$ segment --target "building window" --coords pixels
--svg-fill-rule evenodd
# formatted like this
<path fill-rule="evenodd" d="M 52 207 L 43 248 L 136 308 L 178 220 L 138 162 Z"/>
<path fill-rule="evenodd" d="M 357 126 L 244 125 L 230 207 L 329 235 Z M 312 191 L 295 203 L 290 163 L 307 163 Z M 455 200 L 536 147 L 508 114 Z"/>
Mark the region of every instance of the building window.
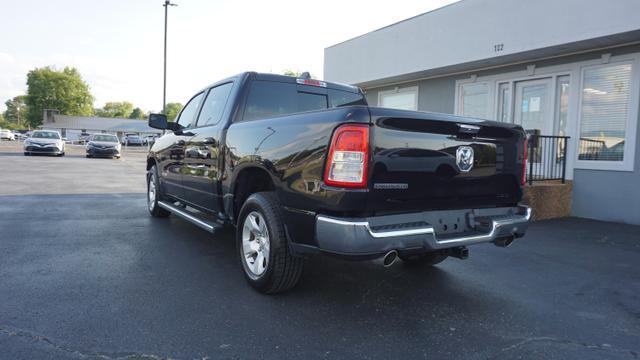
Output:
<path fill-rule="evenodd" d="M 460 86 L 459 110 L 459 114 L 467 117 L 488 119 L 489 101 L 489 88 L 487 83 L 467 83 Z"/>
<path fill-rule="evenodd" d="M 633 134 L 627 134 L 627 128 L 629 120 L 630 90 L 632 70 L 632 64 L 619 64 L 587 68 L 582 71 L 582 95 L 579 135 L 578 160 L 597 161 L 620 162 L 625 161 L 625 145 Z"/>
<path fill-rule="evenodd" d="M 403 88 L 380 92 L 378 96 L 378 103 L 380 107 L 391 108 L 409 110 L 418 110 L 418 86 L 413 87 Z"/>

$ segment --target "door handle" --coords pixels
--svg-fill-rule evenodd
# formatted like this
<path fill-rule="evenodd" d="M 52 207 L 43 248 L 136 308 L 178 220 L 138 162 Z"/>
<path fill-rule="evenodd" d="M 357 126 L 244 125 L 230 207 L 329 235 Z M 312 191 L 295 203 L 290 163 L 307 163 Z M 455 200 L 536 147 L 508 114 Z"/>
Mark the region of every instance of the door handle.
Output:
<path fill-rule="evenodd" d="M 183 146 L 185 145 L 185 141 L 181 139 L 179 140 L 175 143 L 179 146 Z"/>
<path fill-rule="evenodd" d="M 214 138 L 210 137 L 207 137 L 203 140 L 203 144 L 208 145 L 216 146 L 216 140 Z"/>
<path fill-rule="evenodd" d="M 194 146 L 187 148 L 185 152 L 185 156 L 188 158 L 199 159 L 210 159 L 211 155 L 211 153 L 208 149 L 204 148 L 201 148 Z"/>

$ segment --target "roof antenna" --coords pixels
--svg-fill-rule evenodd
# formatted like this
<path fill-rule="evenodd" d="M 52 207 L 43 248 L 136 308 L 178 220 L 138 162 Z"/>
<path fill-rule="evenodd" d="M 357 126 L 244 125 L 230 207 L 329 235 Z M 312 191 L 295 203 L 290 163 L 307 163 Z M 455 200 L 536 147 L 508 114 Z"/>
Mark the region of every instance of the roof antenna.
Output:
<path fill-rule="evenodd" d="M 311 77 L 309 72 L 304 72 L 300 74 L 299 78 L 304 79 L 310 79 Z"/>

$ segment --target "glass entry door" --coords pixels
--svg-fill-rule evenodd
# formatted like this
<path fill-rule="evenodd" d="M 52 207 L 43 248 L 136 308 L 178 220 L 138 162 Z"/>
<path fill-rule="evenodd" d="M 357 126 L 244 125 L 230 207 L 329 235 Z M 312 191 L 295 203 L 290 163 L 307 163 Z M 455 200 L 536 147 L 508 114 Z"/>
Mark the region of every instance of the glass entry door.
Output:
<path fill-rule="evenodd" d="M 551 96 L 553 83 L 551 78 L 525 81 L 515 82 L 515 94 L 514 123 L 521 125 L 526 130 L 538 130 L 538 135 L 553 135 L 553 119 L 554 115 L 553 108 L 553 102 Z"/>

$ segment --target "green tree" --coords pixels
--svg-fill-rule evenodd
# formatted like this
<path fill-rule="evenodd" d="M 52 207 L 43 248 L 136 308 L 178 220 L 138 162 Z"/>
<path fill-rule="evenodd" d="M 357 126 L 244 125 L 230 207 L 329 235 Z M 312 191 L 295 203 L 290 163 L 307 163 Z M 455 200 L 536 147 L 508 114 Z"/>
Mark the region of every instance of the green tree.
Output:
<path fill-rule="evenodd" d="M 163 112 L 167 117 L 169 121 L 174 121 L 177 116 L 183 107 L 183 105 L 179 103 L 167 103 L 166 106 L 165 111 L 163 111 Z"/>
<path fill-rule="evenodd" d="M 147 116 L 141 108 L 137 107 L 135 108 L 134 108 L 129 116 L 130 119 L 146 119 Z"/>
<path fill-rule="evenodd" d="M 126 101 L 120 102 L 107 102 L 102 109 L 95 109 L 95 114 L 100 117 L 121 118 L 128 118 L 131 114 L 133 110 L 133 104 Z"/>
<path fill-rule="evenodd" d="M 0 129 L 7 129 L 14 130 L 19 128 L 16 123 L 10 122 L 5 119 L 3 114 L 1 112 L 0 114 Z"/>
<path fill-rule="evenodd" d="M 26 95 L 19 95 L 5 102 L 6 110 L 3 115 L 4 115 L 4 120 L 8 122 L 12 122 L 19 126 L 21 123 L 25 123 L 27 119 Z"/>
<path fill-rule="evenodd" d="M 302 74 L 302 72 L 290 70 L 291 69 L 288 69 L 283 71 L 283 75 L 287 76 L 298 77 Z"/>
<path fill-rule="evenodd" d="M 36 127 L 42 124 L 43 115 L 44 109 L 55 109 L 59 110 L 61 114 L 70 115 L 88 116 L 93 114 L 93 97 L 90 92 L 89 86 L 83 81 L 79 73 L 76 68 L 65 67 L 62 71 L 58 71 L 50 67 L 32 69 L 27 75 L 27 87 L 28 85 L 26 104 L 28 108 L 27 115 L 28 121 L 32 127 Z"/>
<path fill-rule="evenodd" d="M 283 75 L 288 76 L 296 77 L 300 77 L 303 73 L 304 72 L 289 70 L 291 69 L 288 69 L 283 71 Z M 315 79 L 315 76 L 311 75 L 310 74 L 310 78 Z"/>

